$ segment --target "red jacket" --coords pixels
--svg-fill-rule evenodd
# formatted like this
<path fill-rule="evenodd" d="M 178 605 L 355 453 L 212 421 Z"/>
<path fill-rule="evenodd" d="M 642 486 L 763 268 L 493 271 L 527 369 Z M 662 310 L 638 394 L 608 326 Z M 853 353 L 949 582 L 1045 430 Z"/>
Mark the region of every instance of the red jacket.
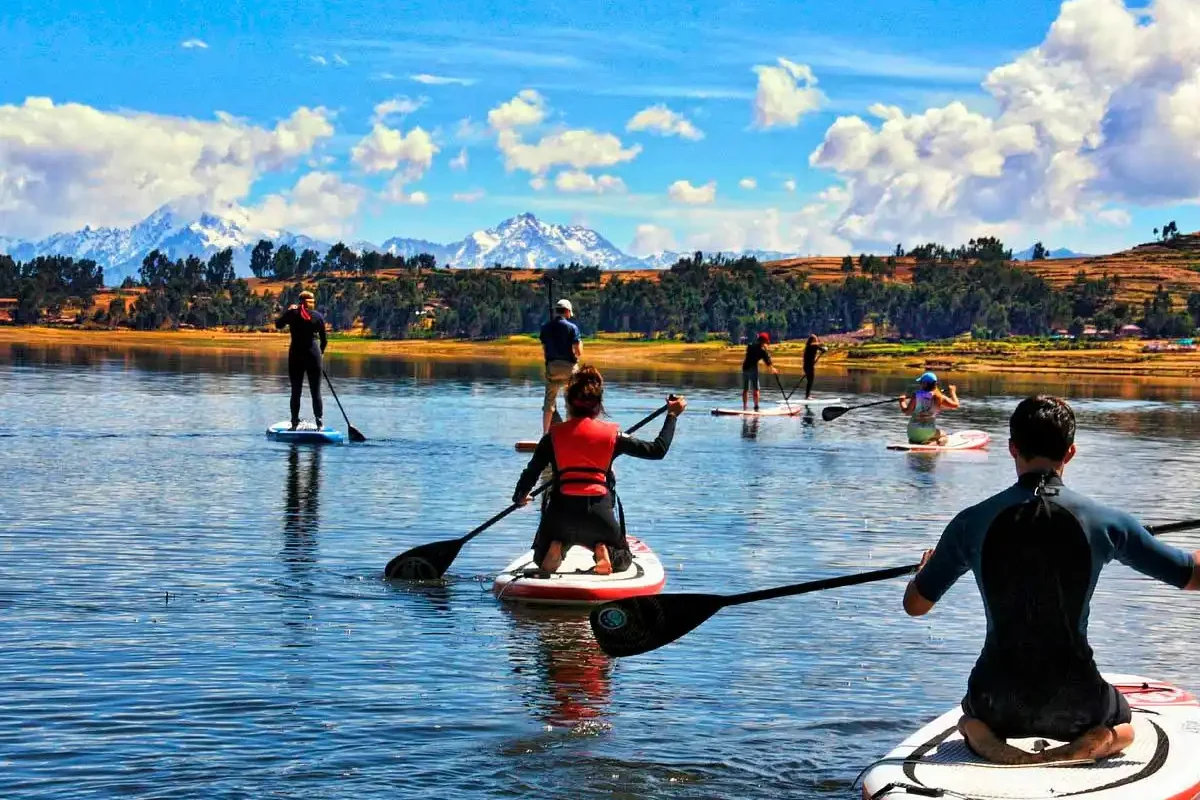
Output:
<path fill-rule="evenodd" d="M 552 428 L 550 434 L 554 452 L 555 473 L 558 493 L 570 496 L 599 497 L 608 494 L 608 481 L 614 456 L 615 446 L 621 428 L 615 423 L 602 422 L 594 418 L 573 418 Z"/>

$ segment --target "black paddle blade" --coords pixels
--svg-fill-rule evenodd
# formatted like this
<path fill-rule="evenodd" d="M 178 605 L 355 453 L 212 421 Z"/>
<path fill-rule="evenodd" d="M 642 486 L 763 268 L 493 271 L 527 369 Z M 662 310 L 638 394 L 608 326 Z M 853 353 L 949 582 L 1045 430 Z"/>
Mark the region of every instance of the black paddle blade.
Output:
<path fill-rule="evenodd" d="M 368 439 L 361 433 L 362 432 L 351 424 L 348 428 L 349 437 L 352 442 L 359 443 L 365 442 Z"/>
<path fill-rule="evenodd" d="M 832 421 L 847 413 L 850 409 L 849 407 L 837 406 L 827 406 L 822 411 L 822 419 L 826 422 Z"/>
<path fill-rule="evenodd" d="M 427 544 L 413 548 L 393 558 L 385 567 L 384 577 L 388 580 L 432 580 L 442 577 L 457 555 L 464 543 L 462 539 L 456 539 Z"/>
<path fill-rule="evenodd" d="M 681 637 L 700 625 L 724 606 L 724 597 L 695 593 L 678 593 L 635 597 L 604 604 L 592 610 L 590 617 L 592 630 L 601 649 L 610 656 L 621 657 L 636 655 L 659 648 Z"/>

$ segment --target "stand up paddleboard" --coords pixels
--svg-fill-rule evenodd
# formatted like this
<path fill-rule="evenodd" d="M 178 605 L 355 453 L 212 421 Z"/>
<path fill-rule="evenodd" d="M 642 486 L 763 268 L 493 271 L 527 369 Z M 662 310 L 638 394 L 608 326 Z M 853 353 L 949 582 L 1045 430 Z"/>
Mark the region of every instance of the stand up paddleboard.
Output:
<path fill-rule="evenodd" d="M 295 430 L 290 430 L 290 422 L 283 421 L 270 426 L 266 431 L 267 438 L 294 443 L 322 443 L 341 444 L 346 440 L 343 433 L 326 426 L 318 429 L 312 421 L 302 421 Z"/>
<path fill-rule="evenodd" d="M 1087 800 L 1193 800 L 1200 795 L 1200 702 L 1191 694 L 1169 684 L 1134 676 L 1104 676 L 1124 694 L 1133 710 L 1134 744 L 1125 753 L 1095 762 L 1073 762 L 1069 765 L 995 766 L 976 757 L 967 746 L 955 727 L 962 711 L 957 707 L 911 736 L 883 760 L 871 766 L 864 774 L 863 793 L 864 800 L 909 800 L 929 797 L 1027 800 L 1072 797 Z M 1010 744 L 1032 752 L 1037 739 L 1009 740 Z"/>
<path fill-rule="evenodd" d="M 888 444 L 886 449 L 916 452 L 934 452 L 964 450 L 976 450 L 986 448 L 990 440 L 990 435 L 984 431 L 976 430 L 969 430 L 949 435 L 945 444 L 941 445 L 931 444 L 918 444 L 902 443 Z"/>
<path fill-rule="evenodd" d="M 587 606 L 637 596 L 658 594 L 665 584 L 666 576 L 658 557 L 643 542 L 631 536 L 628 540 L 633 557 L 631 566 L 624 571 L 602 576 L 593 572 L 594 562 L 592 552 L 585 547 L 573 546 L 567 552 L 558 570 L 553 573 L 542 573 L 533 559 L 532 550 L 509 564 L 494 580 L 493 591 L 498 599 L 531 604 Z"/>

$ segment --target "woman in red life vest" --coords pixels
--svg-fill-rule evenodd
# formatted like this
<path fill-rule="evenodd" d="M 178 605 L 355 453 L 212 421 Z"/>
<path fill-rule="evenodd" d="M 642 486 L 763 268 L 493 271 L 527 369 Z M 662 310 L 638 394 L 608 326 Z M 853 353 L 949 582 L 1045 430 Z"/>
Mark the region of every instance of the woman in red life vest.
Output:
<path fill-rule="evenodd" d="M 555 480 L 533 544 L 535 561 L 546 571 L 553 572 L 560 566 L 565 552 L 575 544 L 593 549 L 596 574 L 609 574 L 629 568 L 632 558 L 625 536 L 623 521 L 618 521 L 614 476 L 611 468 L 613 460 L 620 455 L 656 460 L 666 457 L 674 434 L 676 417 L 684 411 L 687 402 L 681 397 L 669 402 L 667 415 L 660 433 L 652 443 L 623 435 L 617 424 L 599 420 L 602 413 L 603 378 L 593 366 L 582 366 L 570 378 L 566 391 L 568 420 L 555 426 L 542 438 L 516 486 L 513 501 L 522 505 L 529 503 L 529 493 L 546 467 L 552 468 Z"/>

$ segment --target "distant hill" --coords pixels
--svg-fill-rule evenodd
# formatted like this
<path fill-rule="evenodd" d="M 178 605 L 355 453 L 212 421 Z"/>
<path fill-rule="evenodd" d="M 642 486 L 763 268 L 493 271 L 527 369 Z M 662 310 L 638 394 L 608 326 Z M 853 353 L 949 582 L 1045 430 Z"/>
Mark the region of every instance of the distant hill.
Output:
<path fill-rule="evenodd" d="M 1090 257 L 1091 254 L 1079 253 L 1066 248 L 1060 248 L 1048 251 L 1048 257 L 1052 259 L 1069 258 L 1081 258 Z M 1031 246 L 1019 252 L 1013 253 L 1013 259 L 1020 261 L 1030 261 L 1033 257 L 1034 246 Z"/>

